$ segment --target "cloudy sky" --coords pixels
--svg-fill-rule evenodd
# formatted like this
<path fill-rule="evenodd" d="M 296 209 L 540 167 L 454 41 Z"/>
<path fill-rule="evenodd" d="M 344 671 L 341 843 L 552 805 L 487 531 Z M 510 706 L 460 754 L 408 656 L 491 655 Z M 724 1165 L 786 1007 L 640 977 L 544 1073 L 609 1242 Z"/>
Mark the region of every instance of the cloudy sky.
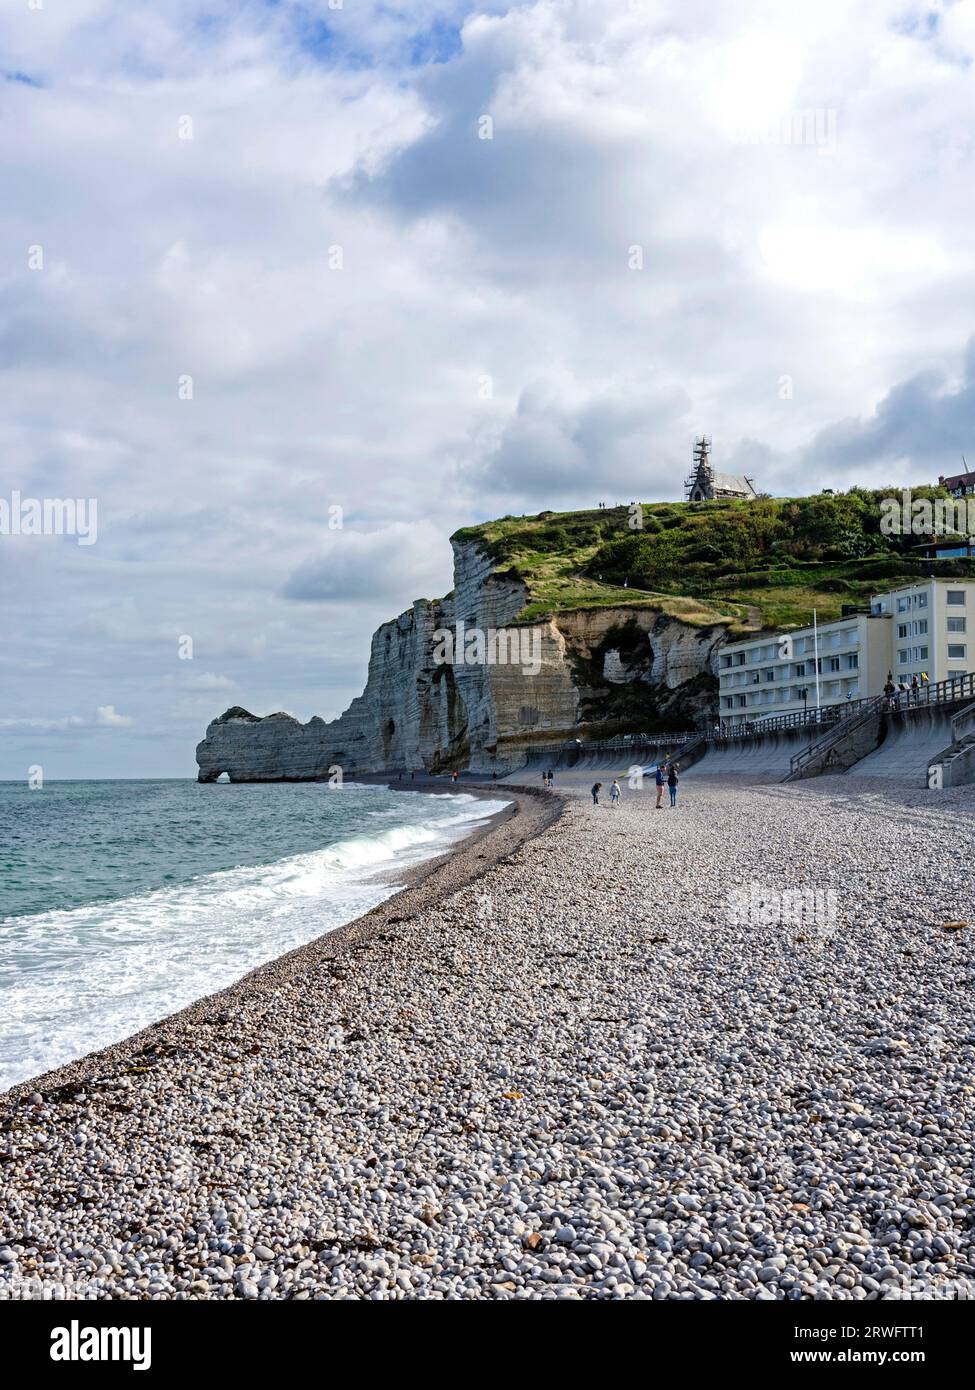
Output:
<path fill-rule="evenodd" d="M 194 775 L 193 750 L 209 719 L 229 705 L 335 716 L 362 687 L 372 628 L 414 600 L 450 589 L 450 531 L 507 512 L 679 497 L 695 432 L 710 432 L 718 467 L 749 470 L 768 492 L 801 494 L 828 485 L 925 482 L 975 456 L 975 128 L 972 123 L 975 0 L 916 6 L 905 0 L 817 0 L 817 5 L 703 0 L 341 0 L 9 0 L 0 10 L 0 370 L 3 374 L 0 497 L 96 499 L 98 537 L 0 535 L 0 778 L 144 775 Z"/>

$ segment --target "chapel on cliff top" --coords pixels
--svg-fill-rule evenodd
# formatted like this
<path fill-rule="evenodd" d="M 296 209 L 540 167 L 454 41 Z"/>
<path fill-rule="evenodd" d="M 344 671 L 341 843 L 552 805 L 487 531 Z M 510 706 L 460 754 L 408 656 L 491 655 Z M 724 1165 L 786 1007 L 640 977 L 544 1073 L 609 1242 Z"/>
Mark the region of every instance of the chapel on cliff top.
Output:
<path fill-rule="evenodd" d="M 703 435 L 694 442 L 694 471 L 685 481 L 686 500 L 693 502 L 732 498 L 755 499 L 758 495 L 749 477 L 716 472 L 710 462 L 711 438 Z"/>

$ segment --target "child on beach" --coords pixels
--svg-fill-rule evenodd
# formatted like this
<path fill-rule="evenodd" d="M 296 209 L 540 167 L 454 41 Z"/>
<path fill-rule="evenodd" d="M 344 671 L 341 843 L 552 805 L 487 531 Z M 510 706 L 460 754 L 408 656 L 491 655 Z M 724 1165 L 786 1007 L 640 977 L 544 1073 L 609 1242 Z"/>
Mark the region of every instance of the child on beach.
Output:
<path fill-rule="evenodd" d="M 621 789 L 618 779 L 614 779 L 611 788 L 611 804 L 615 807 L 619 805 L 621 798 Z"/>
<path fill-rule="evenodd" d="M 599 794 L 602 785 L 601 782 L 596 782 L 593 786 L 591 790 L 594 805 L 599 805 Z"/>

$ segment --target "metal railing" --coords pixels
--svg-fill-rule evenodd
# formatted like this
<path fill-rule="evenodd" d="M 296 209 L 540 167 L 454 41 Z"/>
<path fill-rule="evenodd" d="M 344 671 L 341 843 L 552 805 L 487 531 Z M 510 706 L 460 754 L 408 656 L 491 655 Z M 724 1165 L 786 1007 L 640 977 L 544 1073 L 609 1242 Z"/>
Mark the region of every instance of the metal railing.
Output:
<path fill-rule="evenodd" d="M 758 737 L 764 734 L 812 726 L 833 725 L 859 712 L 867 701 L 861 700 L 851 700 L 802 711 L 794 711 L 787 714 L 734 724 L 721 723 L 720 730 L 716 728 L 707 734 L 709 741 Z"/>
<path fill-rule="evenodd" d="M 530 759 L 535 756 L 557 756 L 575 752 L 582 756 L 597 752 L 623 752 L 641 747 L 673 747 L 699 737 L 699 730 L 679 730 L 667 733 L 622 735 L 615 738 L 587 741 L 571 739 L 556 743 L 534 744 L 526 746 L 526 757 Z"/>
<path fill-rule="evenodd" d="M 856 716 L 871 712 L 880 701 L 882 707 L 893 711 L 954 702 L 975 696 L 975 672 L 936 683 L 921 683 L 917 690 L 899 690 L 890 696 L 873 696 L 839 702 L 807 711 L 795 711 L 787 715 L 775 716 L 730 726 L 723 724 L 720 733 L 716 730 L 707 735 L 710 741 L 755 737 L 765 734 L 803 727 L 823 725 L 832 726 Z"/>
<path fill-rule="evenodd" d="M 692 740 L 705 739 L 710 743 L 756 738 L 772 733 L 811 728 L 824 729 L 824 735 L 803 752 L 808 753 L 838 735 L 840 724 L 847 730 L 851 719 L 859 719 L 880 709 L 895 711 L 975 699 L 975 672 L 944 681 L 921 684 L 916 691 L 897 691 L 891 696 L 871 696 L 736 724 L 723 721 L 703 729 L 624 735 L 609 739 L 587 741 L 572 739 L 527 745 L 525 750 L 527 759 L 538 756 L 554 757 L 574 751 L 582 756 L 597 752 L 620 753 L 642 747 L 677 747 Z"/>
<path fill-rule="evenodd" d="M 878 713 L 915 713 L 918 709 L 957 703 L 967 699 L 975 689 L 975 674 L 970 674 L 941 682 L 920 684 L 917 689 L 899 690 L 890 695 L 884 694 L 866 701 L 857 719 L 841 721 L 826 735 L 795 755 L 790 760 L 790 779 L 795 776 L 817 756 L 869 718 Z"/>
<path fill-rule="evenodd" d="M 975 695 L 975 673 L 970 673 L 932 684 L 928 683 L 919 685 L 917 690 L 898 691 L 889 697 L 882 697 L 886 702 L 885 707 L 892 711 L 905 710 L 955 703 L 963 699 L 971 700 Z"/>
<path fill-rule="evenodd" d="M 803 750 L 791 757 L 788 781 L 797 776 L 814 758 L 823 753 L 856 728 L 865 723 L 886 705 L 886 696 L 875 697 L 854 717 L 835 723 L 829 732 Z"/>

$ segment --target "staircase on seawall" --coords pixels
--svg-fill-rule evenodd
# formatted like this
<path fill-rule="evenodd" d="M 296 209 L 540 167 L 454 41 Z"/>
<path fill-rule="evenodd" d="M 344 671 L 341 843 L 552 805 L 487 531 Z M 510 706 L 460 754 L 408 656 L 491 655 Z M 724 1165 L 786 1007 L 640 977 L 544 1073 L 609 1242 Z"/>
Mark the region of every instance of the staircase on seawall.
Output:
<path fill-rule="evenodd" d="M 951 723 L 952 743 L 929 761 L 927 773 L 928 788 L 937 789 L 975 783 L 975 703 L 971 703 L 953 716 Z"/>
<path fill-rule="evenodd" d="M 792 757 L 789 772 L 782 781 L 789 782 L 829 772 L 845 771 L 857 761 L 878 746 L 881 734 L 882 707 L 885 697 L 879 696 L 864 702 L 851 716 L 836 723 L 826 734 Z"/>
<path fill-rule="evenodd" d="M 975 673 L 921 687 L 916 691 L 902 691 L 891 696 L 881 695 L 861 702 L 851 718 L 841 721 L 828 733 L 792 758 L 786 782 L 832 772 L 925 779 L 925 784 L 932 788 L 975 779 L 975 767 L 968 744 L 968 735 L 975 733 L 975 706 L 969 706 L 951 718 L 952 707 L 970 703 L 975 692 Z M 935 755 L 939 740 L 931 738 L 938 725 L 949 720 L 955 742 Z M 928 770 L 939 763 L 952 764 L 951 782 L 942 782 L 943 772 L 932 778 Z"/>

